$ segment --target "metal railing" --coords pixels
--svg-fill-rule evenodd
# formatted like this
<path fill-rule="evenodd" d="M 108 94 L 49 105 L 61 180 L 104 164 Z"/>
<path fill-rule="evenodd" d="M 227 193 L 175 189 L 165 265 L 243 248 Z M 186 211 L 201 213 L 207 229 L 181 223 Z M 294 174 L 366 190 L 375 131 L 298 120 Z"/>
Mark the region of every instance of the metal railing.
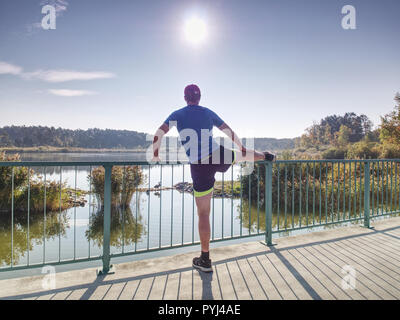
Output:
<path fill-rule="evenodd" d="M 150 164 L 146 162 L 125 161 L 121 162 L 0 162 L 0 201 L 1 217 L 11 217 L 11 221 L 4 219 L 11 229 L 10 235 L 5 230 L 6 226 L 0 229 L 9 239 L 10 251 L 1 249 L 2 254 L 10 258 L 0 270 L 3 271 L 101 259 L 103 264 L 102 273 L 109 272 L 111 258 L 140 253 L 187 246 L 198 244 L 195 203 L 190 183 L 189 165 L 185 163 Z M 328 227 L 336 224 L 361 222 L 369 229 L 371 219 L 400 213 L 400 160 L 385 160 L 285 160 L 272 162 L 257 162 L 251 174 L 244 175 L 241 165 L 232 166 L 229 172 L 218 174 L 210 215 L 212 242 L 256 236 L 265 236 L 266 245 L 272 245 L 272 235 L 316 227 Z M 73 210 L 74 231 L 73 238 L 73 258 L 62 259 L 61 241 L 62 233 L 59 220 L 56 228 L 49 228 L 47 219 L 58 219 L 66 210 L 64 206 L 66 201 L 62 175 L 65 168 L 73 169 L 74 184 L 69 191 L 77 201 L 77 168 L 86 168 L 89 187 L 85 194 L 89 197 L 88 219 L 96 219 L 96 223 L 89 226 L 87 231 L 88 253 L 86 257 L 77 257 L 76 215 L 76 204 L 68 209 Z M 43 248 L 42 261 L 38 263 L 31 263 L 29 258 L 32 247 L 30 236 L 32 216 L 38 216 L 37 202 L 34 197 L 39 197 L 38 186 L 43 189 L 43 201 L 39 202 L 43 209 L 40 219 L 43 223 L 43 234 L 40 241 Z M 50 229 L 53 251 L 58 251 L 58 259 L 46 260 L 46 241 Z M 26 233 L 21 233 L 26 239 L 26 248 L 21 245 L 16 249 L 15 239 L 21 227 L 26 228 Z M 59 170 L 59 180 L 50 183 L 46 175 L 49 168 Z M 43 175 L 33 190 L 32 177 L 39 168 L 43 168 Z M 17 249 L 22 256 L 26 253 L 26 263 L 18 266 L 14 259 Z M 121 168 L 122 181 L 113 180 L 113 168 Z M 101 253 L 93 255 L 91 239 L 101 245 Z M 59 207 L 56 213 L 49 213 L 49 202 L 55 203 L 58 197 Z M 133 183 L 137 176 L 127 173 L 134 166 L 142 177 Z M 150 186 L 155 170 L 159 181 L 157 188 Z M 95 185 L 94 180 L 99 178 L 94 168 L 102 168 L 100 184 Z M 98 201 L 97 212 L 91 212 L 92 200 L 96 197 Z M 100 223 L 102 231 L 91 238 L 91 229 L 98 228 Z M 20 210 L 25 211 L 25 222 L 18 222 Z M 19 199 L 16 207 L 16 198 L 26 200 L 26 210 Z M 120 222 L 116 224 L 117 236 L 112 233 L 116 219 Z M 147 211 L 147 216 L 139 213 L 143 206 Z M 134 202 L 134 214 L 130 209 Z M 34 215 L 32 205 L 37 207 Z M 127 233 L 131 238 L 129 247 Z M 9 208 L 3 209 L 6 201 Z M 54 190 L 60 193 L 56 198 Z M 168 178 L 163 179 L 166 171 Z M 141 219 L 147 220 L 141 225 Z M 125 196 L 125 202 L 120 200 Z M 158 208 L 151 208 L 157 204 Z"/>

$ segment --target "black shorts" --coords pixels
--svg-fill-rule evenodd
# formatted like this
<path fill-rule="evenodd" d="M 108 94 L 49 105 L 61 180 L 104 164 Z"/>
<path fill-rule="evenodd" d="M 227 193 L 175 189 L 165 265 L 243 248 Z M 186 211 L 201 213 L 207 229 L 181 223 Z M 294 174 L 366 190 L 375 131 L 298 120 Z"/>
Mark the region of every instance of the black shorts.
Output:
<path fill-rule="evenodd" d="M 220 148 L 213 152 L 209 157 L 202 160 L 198 163 L 194 163 L 190 165 L 193 184 L 194 193 L 195 197 L 201 197 L 206 195 L 212 192 L 214 187 L 215 179 L 215 175 L 218 171 L 222 173 L 227 171 L 236 160 L 236 155 L 235 151 L 220 146 Z"/>

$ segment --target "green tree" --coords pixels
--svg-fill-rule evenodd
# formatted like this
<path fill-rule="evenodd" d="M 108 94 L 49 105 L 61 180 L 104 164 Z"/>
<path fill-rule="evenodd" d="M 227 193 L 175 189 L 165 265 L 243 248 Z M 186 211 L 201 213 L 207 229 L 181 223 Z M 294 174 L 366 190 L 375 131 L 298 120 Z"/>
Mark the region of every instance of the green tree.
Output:
<path fill-rule="evenodd" d="M 380 154 L 380 150 L 376 147 L 376 143 L 366 141 L 368 140 L 366 139 L 363 140 L 358 142 L 350 145 L 348 146 L 347 157 L 347 158 L 352 159 L 374 159 L 378 158 Z"/>
<path fill-rule="evenodd" d="M 385 115 L 386 116 L 381 117 L 380 134 L 380 138 L 383 143 L 388 144 L 400 145 L 400 95 L 398 92 L 394 99 L 396 103 L 394 110 L 390 113 Z"/>
<path fill-rule="evenodd" d="M 4 166 L 0 168 L 0 212 L 10 212 L 13 204 L 15 212 L 25 212 L 28 207 L 28 187 L 30 192 L 29 203 L 31 213 L 36 213 L 43 212 L 45 202 L 47 212 L 69 209 L 75 205 L 70 201 L 70 196 L 68 195 L 66 181 L 61 186 L 59 182 L 51 181 L 43 182 L 43 177 L 38 174 L 32 169 L 25 167 L 18 167 Z M 3 151 L 0 155 L 0 161 L 6 161 L 19 162 L 20 158 L 19 154 L 11 155 L 7 155 Z M 44 201 L 45 197 L 45 188 L 46 190 L 46 202 Z"/>
<path fill-rule="evenodd" d="M 0 147 L 8 147 L 12 146 L 12 142 L 9 137 L 7 133 L 2 131 L 1 129 L 0 132 Z"/>
<path fill-rule="evenodd" d="M 118 207 L 129 206 L 133 195 L 137 188 L 144 181 L 144 175 L 140 166 L 128 166 L 124 167 L 118 166 L 114 166 L 112 169 L 111 180 L 112 206 Z M 104 167 L 97 167 L 92 170 L 90 175 L 86 178 L 91 182 L 93 192 L 96 196 L 100 206 L 104 206 L 104 183 L 105 171 Z"/>
<path fill-rule="evenodd" d="M 350 140 L 351 132 L 352 134 L 351 129 L 344 125 L 341 125 L 340 129 L 335 135 L 335 144 L 339 147 L 344 147 L 349 144 Z"/>
<path fill-rule="evenodd" d="M 342 116 L 334 115 L 323 118 L 319 123 L 315 123 L 310 127 L 306 129 L 306 133 L 301 136 L 301 146 L 308 147 L 312 147 L 335 144 L 336 139 L 335 138 L 339 133 L 342 126 L 347 127 L 350 131 L 346 133 L 348 141 L 352 143 L 360 141 L 371 132 L 372 123 L 365 114 L 358 115 L 354 113 L 346 113 Z"/>

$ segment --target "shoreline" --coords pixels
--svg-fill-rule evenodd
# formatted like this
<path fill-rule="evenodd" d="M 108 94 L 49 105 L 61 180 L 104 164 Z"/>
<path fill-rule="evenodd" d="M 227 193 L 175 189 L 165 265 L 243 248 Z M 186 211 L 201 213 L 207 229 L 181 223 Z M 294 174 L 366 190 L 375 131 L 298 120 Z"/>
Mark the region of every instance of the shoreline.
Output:
<path fill-rule="evenodd" d="M 68 148 L 62 147 L 53 147 L 41 146 L 39 147 L 1 147 L 0 152 L 13 153 L 141 153 L 146 152 L 147 149 L 100 149 L 75 148 L 75 147 Z"/>
<path fill-rule="evenodd" d="M 213 189 L 215 199 L 216 198 L 231 198 L 235 199 L 240 197 L 240 181 L 234 181 L 232 189 L 232 184 L 228 184 L 223 187 L 223 181 L 215 181 Z M 180 182 L 171 187 L 163 187 L 158 185 L 150 188 L 141 187 L 136 189 L 140 192 L 145 192 L 148 196 L 151 191 L 155 196 L 160 196 L 161 192 L 171 190 L 176 190 L 181 193 L 186 193 L 193 194 L 193 184 L 188 182 Z"/>

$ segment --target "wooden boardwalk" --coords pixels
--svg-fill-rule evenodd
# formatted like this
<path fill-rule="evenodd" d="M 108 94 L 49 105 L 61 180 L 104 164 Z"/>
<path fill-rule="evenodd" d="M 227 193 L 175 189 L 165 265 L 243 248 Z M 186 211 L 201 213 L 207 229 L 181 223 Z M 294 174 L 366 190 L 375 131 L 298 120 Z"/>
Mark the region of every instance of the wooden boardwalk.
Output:
<path fill-rule="evenodd" d="M 251 242 L 215 248 L 211 252 L 215 272 L 207 274 L 199 272 L 191 267 L 191 260 L 194 254 L 189 253 L 116 265 L 116 273 L 96 278 L 95 269 L 64 272 L 56 273 L 56 290 L 43 290 L 42 285 L 43 276 L 4 280 L 0 280 L 0 299 L 131 299 L 241 299 L 400 299 L 400 217 L 395 217 L 371 223 L 374 229 L 366 229 L 359 226 L 345 227 L 297 236 L 274 239 L 276 246 L 268 247 L 259 242 Z M 349 273 L 354 270 L 354 279 Z"/>

